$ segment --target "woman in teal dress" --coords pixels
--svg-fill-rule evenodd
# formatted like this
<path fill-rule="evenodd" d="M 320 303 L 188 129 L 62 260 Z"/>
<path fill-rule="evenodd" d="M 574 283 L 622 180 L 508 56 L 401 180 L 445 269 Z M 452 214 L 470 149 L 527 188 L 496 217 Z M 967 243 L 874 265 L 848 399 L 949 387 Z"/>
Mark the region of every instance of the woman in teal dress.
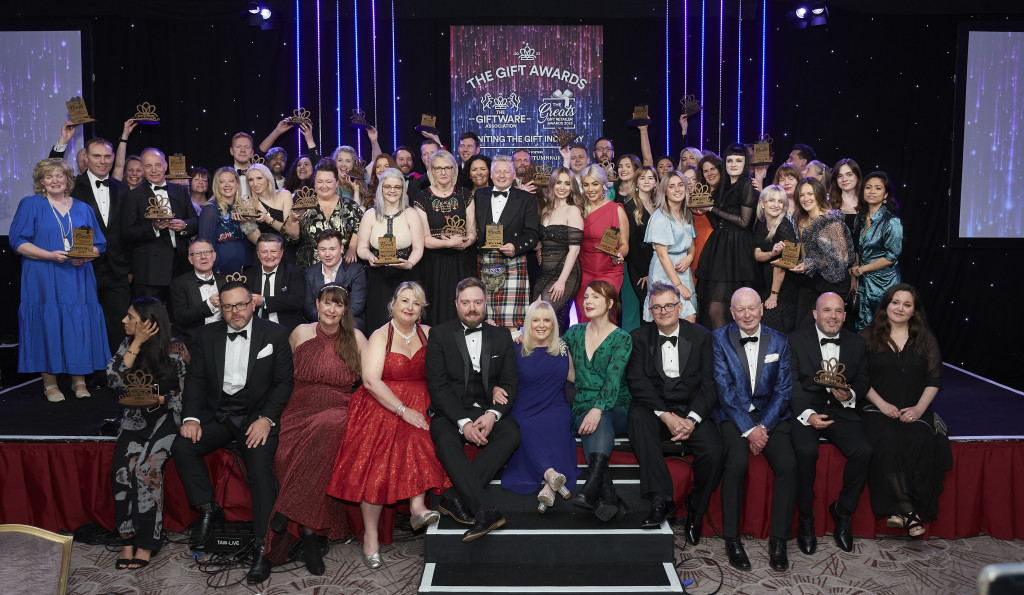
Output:
<path fill-rule="evenodd" d="M 878 307 L 882 296 L 889 288 L 902 282 L 902 278 L 898 260 L 902 251 L 903 231 L 901 220 L 895 215 L 898 205 L 892 196 L 892 186 L 888 174 L 878 171 L 864 177 L 854 234 L 859 246 L 858 261 L 851 269 L 851 273 L 856 279 L 859 303 L 855 327 L 858 332 L 864 329 L 872 322 L 872 315 Z"/>
<path fill-rule="evenodd" d="M 64 396 L 57 386 L 56 374 L 69 373 L 72 378 L 72 388 L 78 398 L 90 397 L 83 375 L 104 369 L 110 357 L 102 309 L 98 302 L 95 276 L 89 259 L 69 258 L 68 253 L 73 244 L 73 230 L 83 226 L 92 228 L 95 255 L 105 251 L 106 243 L 91 207 L 70 197 L 74 178 L 72 169 L 64 161 L 46 159 L 37 164 L 33 173 L 33 190 L 37 193 L 20 201 L 9 231 L 9 244 L 22 258 L 21 291 L 19 309 L 19 373 L 41 373 L 46 399 L 52 402 L 64 401 Z"/>
<path fill-rule="evenodd" d="M 575 428 L 581 438 L 589 472 L 586 484 L 578 490 L 573 499 L 573 505 L 593 510 L 598 518 L 605 522 L 625 513 L 626 507 L 616 495 L 608 472 L 608 462 L 615 436 L 625 434 L 627 411 L 631 398 L 624 372 L 632 347 L 632 337 L 615 325 L 621 304 L 618 292 L 608 281 L 596 280 L 587 285 L 583 295 L 583 310 L 590 322 L 573 325 L 563 337 L 571 356 L 569 379 L 575 382 L 576 394 L 572 409 Z"/>
<path fill-rule="evenodd" d="M 692 216 L 687 207 L 689 199 L 689 185 L 681 172 L 673 171 L 663 176 L 656 194 L 656 208 L 648 223 L 644 241 L 653 245 L 654 254 L 649 263 L 648 286 L 659 281 L 674 285 L 680 291 L 682 307 L 678 316 L 691 322 L 696 322 L 696 294 L 690 267 L 693 258 L 695 233 Z M 643 303 L 643 318 L 647 323 L 653 320 L 648 307 L 650 298 L 648 294 Z"/>

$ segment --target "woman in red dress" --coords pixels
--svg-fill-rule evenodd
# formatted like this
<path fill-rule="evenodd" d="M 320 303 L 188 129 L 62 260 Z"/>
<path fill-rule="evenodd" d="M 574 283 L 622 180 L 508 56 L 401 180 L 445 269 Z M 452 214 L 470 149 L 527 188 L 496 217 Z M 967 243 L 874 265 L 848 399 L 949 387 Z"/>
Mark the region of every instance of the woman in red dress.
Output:
<path fill-rule="evenodd" d="M 430 401 L 425 380 L 425 350 L 429 328 L 417 323 L 427 302 L 423 289 L 418 283 L 406 281 L 399 285 L 389 305 L 392 319 L 372 334 L 362 354 L 363 384 L 352 397 L 350 408 L 352 422 L 338 452 L 327 493 L 342 500 L 359 502 L 363 521 L 363 563 L 371 569 L 381 568 L 378 522 L 384 505 L 409 499 L 412 529 L 416 530 L 438 521 L 440 515 L 425 506 L 426 492 L 433 489 L 436 495 L 452 485 L 435 455 L 426 414 Z"/>
<path fill-rule="evenodd" d="M 623 262 L 629 251 L 629 225 L 623 205 L 611 201 L 606 196 L 607 177 L 602 167 L 598 165 L 589 165 L 581 173 L 581 184 L 584 197 L 584 227 L 583 240 L 579 257 L 582 274 L 580 288 L 574 299 L 580 324 L 589 321 L 583 310 L 583 295 L 587 286 L 593 281 L 602 280 L 611 283 L 618 293 L 621 289 L 623 278 Z M 597 250 L 605 230 L 610 227 L 617 228 L 619 232 L 616 256 Z"/>
<path fill-rule="evenodd" d="M 303 557 L 310 574 L 323 575 L 325 568 L 321 554 L 318 534 L 337 541 L 347 535 L 346 504 L 325 495 L 332 468 L 329 463 L 340 446 L 346 431 L 349 398 L 354 384 L 360 377 L 360 353 L 368 342 L 355 327 L 349 304 L 349 293 L 340 285 L 329 283 L 321 288 L 316 300 L 319 323 L 298 325 L 288 338 L 293 352 L 295 384 L 292 395 L 282 415 L 279 443 L 274 466 L 280 489 L 272 514 L 264 556 L 274 564 L 283 563 L 301 530 Z"/>

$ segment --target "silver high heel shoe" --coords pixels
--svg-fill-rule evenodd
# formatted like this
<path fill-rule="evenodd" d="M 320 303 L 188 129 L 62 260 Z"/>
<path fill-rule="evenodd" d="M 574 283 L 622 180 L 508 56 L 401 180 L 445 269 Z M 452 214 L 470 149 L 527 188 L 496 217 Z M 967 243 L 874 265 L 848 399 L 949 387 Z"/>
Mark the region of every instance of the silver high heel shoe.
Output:
<path fill-rule="evenodd" d="M 411 518 L 410 523 L 414 532 L 424 527 L 438 522 L 441 515 L 436 511 L 430 510 L 426 512 Z"/>
<path fill-rule="evenodd" d="M 383 564 L 382 558 L 380 552 L 379 551 L 369 556 L 364 554 L 362 557 L 363 563 L 369 568 L 373 570 L 381 568 Z"/>
<path fill-rule="evenodd" d="M 563 497 L 563 499 L 569 499 L 571 495 L 570 491 L 565 487 L 566 479 L 565 475 L 557 472 L 556 473 L 547 484 L 553 492 L 557 493 Z"/>

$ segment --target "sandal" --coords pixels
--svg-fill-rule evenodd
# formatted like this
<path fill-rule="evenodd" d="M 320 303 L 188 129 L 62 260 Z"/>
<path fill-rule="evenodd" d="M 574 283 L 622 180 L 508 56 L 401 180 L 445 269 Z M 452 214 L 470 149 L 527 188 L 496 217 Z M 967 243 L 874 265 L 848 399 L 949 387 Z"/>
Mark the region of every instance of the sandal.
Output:
<path fill-rule="evenodd" d="M 129 563 L 135 566 L 131 569 L 135 570 L 139 570 L 147 566 L 150 562 L 150 560 L 145 560 L 138 558 L 132 558 Z"/>
<path fill-rule="evenodd" d="M 912 512 L 904 516 L 905 522 L 905 527 L 907 534 L 911 537 L 919 537 L 925 533 L 925 528 L 922 521 L 916 512 Z"/>
<path fill-rule="evenodd" d="M 92 396 L 90 392 L 87 389 L 87 383 L 84 380 L 73 383 L 72 387 L 75 393 L 75 398 L 81 399 L 88 398 Z"/>
<path fill-rule="evenodd" d="M 65 401 L 65 397 L 56 384 L 44 386 L 44 395 L 48 401 L 53 403 Z M 51 391 L 55 391 L 55 393 L 51 393 Z"/>
<path fill-rule="evenodd" d="M 120 570 L 128 569 L 133 560 L 126 558 L 118 558 L 115 564 L 115 569 Z"/>
<path fill-rule="evenodd" d="M 888 516 L 886 522 L 886 526 L 890 528 L 897 529 L 904 528 L 906 523 L 905 520 L 902 516 L 895 514 Z"/>

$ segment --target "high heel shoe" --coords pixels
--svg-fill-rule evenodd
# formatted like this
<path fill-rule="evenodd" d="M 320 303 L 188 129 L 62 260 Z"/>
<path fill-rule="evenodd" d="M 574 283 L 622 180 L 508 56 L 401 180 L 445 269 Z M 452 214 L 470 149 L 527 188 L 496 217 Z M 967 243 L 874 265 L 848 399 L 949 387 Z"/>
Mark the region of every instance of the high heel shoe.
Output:
<path fill-rule="evenodd" d="M 423 527 L 439 522 L 440 515 L 437 511 L 429 510 L 428 511 L 411 518 L 410 523 L 413 531 L 417 531 Z"/>
<path fill-rule="evenodd" d="M 566 479 L 565 475 L 556 471 L 554 475 L 550 479 L 546 479 L 546 483 L 553 493 L 557 493 L 563 497 L 563 499 L 570 499 L 571 494 L 567 488 L 565 488 Z"/>
<path fill-rule="evenodd" d="M 72 384 L 72 388 L 74 391 L 76 398 L 80 399 L 89 398 L 93 395 L 88 391 L 86 382 L 83 379 L 82 381 L 78 381 Z"/>
<path fill-rule="evenodd" d="M 546 510 L 554 505 L 554 498 L 555 494 L 549 483 L 543 483 L 540 491 L 537 497 L 539 503 L 538 512 L 543 514 Z"/>
<path fill-rule="evenodd" d="M 65 398 L 64 394 L 60 391 L 58 386 L 56 384 L 44 386 L 44 395 L 48 401 L 54 403 L 59 402 L 63 402 Z M 51 391 L 57 391 L 53 394 L 51 394 Z"/>
<path fill-rule="evenodd" d="M 381 568 L 383 564 L 382 558 L 380 552 L 379 551 L 369 556 L 364 554 L 362 557 L 363 563 L 369 568 L 373 570 Z"/>

